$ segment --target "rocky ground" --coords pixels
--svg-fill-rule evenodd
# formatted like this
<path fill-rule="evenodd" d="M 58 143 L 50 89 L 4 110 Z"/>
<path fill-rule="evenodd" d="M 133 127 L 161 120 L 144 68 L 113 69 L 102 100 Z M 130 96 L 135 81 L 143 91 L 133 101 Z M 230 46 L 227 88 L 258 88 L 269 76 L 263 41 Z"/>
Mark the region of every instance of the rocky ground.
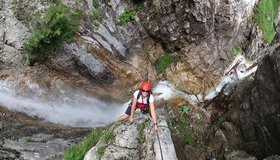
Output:
<path fill-rule="evenodd" d="M 240 160 L 244 159 L 251 160 L 256 160 L 257 158 L 239 149 L 240 139 L 240 134 L 234 125 L 226 120 L 226 117 L 223 117 L 224 111 L 223 109 L 211 108 L 211 107 L 204 109 L 187 104 L 187 102 L 177 97 L 168 101 L 164 104 L 156 104 L 159 106 L 164 106 L 164 108 L 167 112 L 168 118 L 167 122 L 171 130 L 171 134 L 178 160 L 184 160 L 195 159 L 204 160 L 208 158 L 212 155 L 219 159 L 230 160 Z M 90 128 L 74 128 L 50 123 L 36 117 L 30 117 L 22 113 L 10 111 L 0 106 L 0 160 L 23 160 L 27 159 L 42 160 L 61 160 L 66 149 L 72 144 L 80 142 L 83 137 L 88 134 L 91 130 Z M 272 156 L 265 159 L 266 160 L 276 160 L 280 159 L 280 156 Z M 187 105 L 189 109 L 184 111 L 182 107 Z M 133 127 L 133 125 L 128 126 L 124 125 L 120 127 Z"/>
<path fill-rule="evenodd" d="M 57 159 L 61 160 L 64 152 L 66 148 L 70 146 L 71 144 L 79 142 L 84 136 L 88 134 L 91 129 L 87 128 L 74 128 L 66 126 L 63 126 L 47 122 L 44 121 L 36 117 L 30 117 L 25 114 L 17 112 L 10 111 L 3 107 L 0 107 L 0 160 L 9 160 L 34 159 L 34 157 L 38 159 L 50 159 L 54 160 Z M 52 153 L 52 155 L 49 154 Z"/>

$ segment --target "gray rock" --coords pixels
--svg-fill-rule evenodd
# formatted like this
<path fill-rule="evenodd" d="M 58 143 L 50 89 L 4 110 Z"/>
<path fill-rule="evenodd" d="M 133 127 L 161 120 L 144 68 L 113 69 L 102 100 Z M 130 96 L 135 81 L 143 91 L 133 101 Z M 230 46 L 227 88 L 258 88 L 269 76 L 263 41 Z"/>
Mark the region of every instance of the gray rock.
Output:
<path fill-rule="evenodd" d="M 153 125 L 147 116 L 143 116 L 141 113 L 137 112 L 135 116 L 135 123 L 132 124 L 128 123 L 124 123 L 114 129 L 114 134 L 115 138 L 108 144 L 102 144 L 101 140 L 97 145 L 93 147 L 89 150 L 83 160 L 97 160 L 95 159 L 108 160 L 120 159 L 124 158 L 134 160 L 152 160 L 156 159 L 160 160 L 161 158 L 172 160 L 177 160 L 176 154 L 171 136 L 170 131 L 167 125 L 164 114 L 163 109 L 157 109 L 158 114 L 159 128 L 160 128 L 159 133 L 155 132 Z M 98 147 L 102 146 L 106 146 L 104 154 L 100 159 L 97 152 Z M 144 142 L 140 143 L 140 139 L 144 138 Z"/>
<path fill-rule="evenodd" d="M 140 159 L 139 156 L 139 151 L 137 149 L 133 149 L 125 148 L 113 145 L 109 145 L 106 149 L 105 153 L 104 154 L 101 159 L 102 160 L 113 160 L 122 159 L 135 160 Z"/>
<path fill-rule="evenodd" d="M 71 144 L 71 140 L 65 140 L 61 138 L 53 138 L 52 139 L 53 135 L 48 135 L 41 133 L 42 134 L 38 134 L 31 136 L 33 137 L 23 137 L 16 141 L 17 140 L 6 139 L 4 143 L 3 147 L 13 149 L 20 153 L 21 155 L 24 159 L 37 160 L 46 160 L 50 159 L 55 160 L 61 160 L 62 157 L 65 149 Z"/>
<path fill-rule="evenodd" d="M 225 155 L 225 160 L 257 160 L 257 158 L 249 155 L 246 153 L 242 151 L 234 151 L 230 153 Z"/>
<path fill-rule="evenodd" d="M 262 160 L 279 160 L 280 158 L 280 156 L 278 155 L 274 155 L 267 157 Z"/>
<path fill-rule="evenodd" d="M 260 154 L 264 154 L 263 156 L 274 154 L 279 154 L 280 148 L 280 115 L 279 117 L 280 110 L 279 105 L 280 107 L 280 92 L 279 94 L 280 86 L 280 65 L 279 61 L 280 57 L 280 48 L 279 46 L 273 49 L 275 50 L 266 54 L 263 58 L 259 65 L 258 69 L 255 75 L 254 81 L 247 80 L 239 84 L 233 97 L 234 98 L 233 107 L 234 105 L 234 110 L 233 114 L 240 115 L 232 120 L 238 124 L 235 126 L 240 126 L 242 134 L 246 142 L 251 143 L 257 142 L 261 151 Z"/>

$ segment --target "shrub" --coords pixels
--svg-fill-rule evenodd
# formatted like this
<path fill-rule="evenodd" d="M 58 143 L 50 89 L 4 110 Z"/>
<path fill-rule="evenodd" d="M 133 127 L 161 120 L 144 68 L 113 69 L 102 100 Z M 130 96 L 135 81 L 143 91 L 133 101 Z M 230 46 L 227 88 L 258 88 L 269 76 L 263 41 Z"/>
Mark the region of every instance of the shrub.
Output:
<path fill-rule="evenodd" d="M 197 143 L 194 138 L 190 135 L 189 136 L 188 134 L 184 136 L 184 142 L 189 145 L 194 147 L 198 144 Z"/>
<path fill-rule="evenodd" d="M 238 46 L 234 47 L 233 47 L 231 52 L 233 56 L 236 56 L 241 54 L 242 50 L 242 48 Z"/>
<path fill-rule="evenodd" d="M 134 20 L 135 19 L 134 17 L 136 13 L 140 10 L 140 7 L 137 5 L 135 5 L 132 10 L 126 10 L 119 16 L 116 24 L 118 25 L 122 25 L 129 22 Z"/>
<path fill-rule="evenodd" d="M 134 20 L 134 13 L 135 12 L 126 10 L 118 17 L 117 24 L 118 25 L 122 25 L 133 20 Z"/>
<path fill-rule="evenodd" d="M 28 41 L 24 46 L 24 56 L 28 59 L 30 66 L 37 62 L 43 62 L 50 54 L 54 52 L 54 50 L 61 46 L 64 41 L 69 42 L 74 36 L 76 32 L 78 25 L 79 20 L 82 15 L 80 11 L 74 12 L 68 7 L 62 4 L 58 3 L 53 5 L 49 7 L 48 12 L 44 20 L 44 23 L 41 29 L 32 34 Z"/>
<path fill-rule="evenodd" d="M 96 10 L 94 8 L 90 13 L 90 18 L 92 22 L 95 26 L 99 27 L 98 21 L 99 22 L 103 21 L 102 20 L 101 14 Z"/>
<path fill-rule="evenodd" d="M 93 6 L 94 8 L 98 8 L 99 6 L 98 0 L 92 0 Z"/>
<path fill-rule="evenodd" d="M 171 64 L 173 60 L 173 56 L 169 53 L 167 53 L 162 57 L 160 58 L 159 63 L 157 70 L 158 75 L 159 74 L 163 73 L 166 68 Z"/>

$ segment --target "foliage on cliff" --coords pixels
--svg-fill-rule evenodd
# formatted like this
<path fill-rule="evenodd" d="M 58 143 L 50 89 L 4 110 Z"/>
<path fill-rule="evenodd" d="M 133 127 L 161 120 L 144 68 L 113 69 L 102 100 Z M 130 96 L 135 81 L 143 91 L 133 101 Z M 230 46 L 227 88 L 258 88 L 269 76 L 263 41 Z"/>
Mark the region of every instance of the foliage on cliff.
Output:
<path fill-rule="evenodd" d="M 67 42 L 71 40 L 75 34 L 77 29 L 79 20 L 81 16 L 81 11 L 73 11 L 68 7 L 60 3 L 57 4 L 54 4 L 49 7 L 48 12 L 44 20 L 44 23 L 42 27 L 34 33 L 32 35 L 26 43 L 24 47 L 24 55 L 32 66 L 35 62 L 42 62 L 56 49 L 65 41 Z"/>
<path fill-rule="evenodd" d="M 260 0 L 258 5 L 256 9 L 256 13 L 253 18 L 260 27 L 263 33 L 264 39 L 270 44 L 272 41 L 276 33 L 274 26 L 274 21 L 276 18 L 280 2 L 279 0 Z"/>

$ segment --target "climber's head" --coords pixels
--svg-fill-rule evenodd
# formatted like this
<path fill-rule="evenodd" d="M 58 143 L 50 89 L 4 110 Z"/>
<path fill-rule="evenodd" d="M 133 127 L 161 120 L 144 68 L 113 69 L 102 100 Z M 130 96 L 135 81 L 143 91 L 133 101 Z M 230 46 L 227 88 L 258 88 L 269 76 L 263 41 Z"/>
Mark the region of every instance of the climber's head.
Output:
<path fill-rule="evenodd" d="M 140 88 L 143 94 L 144 93 L 150 93 L 152 87 L 151 83 L 146 81 L 147 82 L 144 82 L 142 83 Z"/>

